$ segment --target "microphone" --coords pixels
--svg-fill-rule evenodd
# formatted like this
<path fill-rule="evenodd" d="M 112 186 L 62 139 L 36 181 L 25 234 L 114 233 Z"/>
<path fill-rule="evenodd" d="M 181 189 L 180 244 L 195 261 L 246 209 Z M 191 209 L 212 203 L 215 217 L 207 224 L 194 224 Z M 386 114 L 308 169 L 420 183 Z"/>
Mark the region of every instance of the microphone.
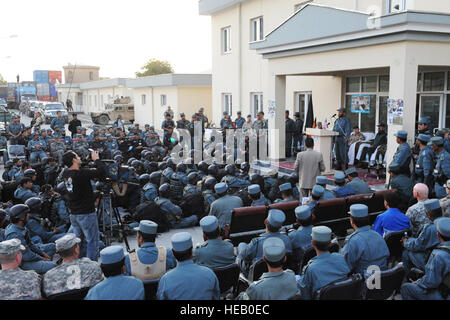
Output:
<path fill-rule="evenodd" d="M 335 114 L 331 117 L 333 118 L 336 117 L 337 114 Z"/>

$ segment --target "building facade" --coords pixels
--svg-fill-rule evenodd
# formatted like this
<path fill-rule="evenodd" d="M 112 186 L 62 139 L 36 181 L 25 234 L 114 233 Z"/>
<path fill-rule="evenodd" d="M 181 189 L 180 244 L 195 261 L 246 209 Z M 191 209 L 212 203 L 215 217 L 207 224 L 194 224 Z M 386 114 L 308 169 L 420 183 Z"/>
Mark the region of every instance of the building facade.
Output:
<path fill-rule="evenodd" d="M 147 124 L 154 124 L 158 129 L 164 119 L 164 113 L 170 106 L 174 113 L 174 119 L 175 121 L 180 119 L 179 113 L 185 113 L 186 119 L 190 121 L 193 114 L 197 112 L 202 107 L 205 109 L 204 114 L 211 119 L 212 111 L 211 74 L 165 74 L 160 75 L 131 79 L 128 80 L 128 86 L 133 89 L 133 95 L 135 107 L 135 121 L 141 125 Z"/>
<path fill-rule="evenodd" d="M 260 108 L 267 113 L 269 101 L 274 101 L 276 105 L 276 117 L 269 120 L 269 128 L 280 129 L 273 158 L 284 158 L 284 111 L 299 112 L 306 119 L 308 102 L 312 99 L 314 114 L 318 122 L 330 122 L 338 107 L 345 106 L 353 125 L 359 125 L 362 132 L 376 132 L 376 125 L 381 122 L 388 123 L 388 163 L 396 149 L 394 133 L 401 129 L 408 131 L 409 142 L 413 143 L 417 119 L 421 116 L 430 116 L 434 128 L 450 127 L 450 54 L 450 1 L 441 0 L 434 1 L 418 0 L 354 0 L 302 1 L 279 0 L 215 1 L 201 0 L 199 4 L 200 14 L 211 15 L 212 27 L 213 118 L 217 121 L 224 110 L 231 110 L 234 117 L 237 110 L 255 115 Z M 404 104 L 403 117 L 389 124 L 388 99 L 402 100 Z M 365 96 L 369 102 L 368 112 L 356 113 L 351 111 L 352 99 L 358 96 Z"/>

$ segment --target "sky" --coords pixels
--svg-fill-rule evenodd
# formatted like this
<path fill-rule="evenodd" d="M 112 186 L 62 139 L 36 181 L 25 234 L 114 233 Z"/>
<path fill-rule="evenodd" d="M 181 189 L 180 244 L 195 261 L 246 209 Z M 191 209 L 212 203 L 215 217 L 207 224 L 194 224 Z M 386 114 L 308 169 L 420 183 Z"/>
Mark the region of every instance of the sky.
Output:
<path fill-rule="evenodd" d="M 15 0 L 2 2 L 1 7 L 2 14 L 0 21 L 0 73 L 7 82 L 15 82 L 18 73 L 21 81 L 33 81 L 33 70 L 61 70 L 67 63 L 93 65 L 100 67 L 100 77 L 135 77 L 135 73 L 151 58 L 169 61 L 176 73 L 202 73 L 211 71 L 211 24 L 209 16 L 200 16 L 198 12 L 198 0 Z"/>

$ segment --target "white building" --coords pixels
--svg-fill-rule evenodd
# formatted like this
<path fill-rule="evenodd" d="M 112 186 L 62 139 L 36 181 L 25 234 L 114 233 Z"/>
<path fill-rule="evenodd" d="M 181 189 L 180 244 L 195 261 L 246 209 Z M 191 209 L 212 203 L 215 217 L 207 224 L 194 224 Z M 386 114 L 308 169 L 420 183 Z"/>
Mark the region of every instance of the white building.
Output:
<path fill-rule="evenodd" d="M 141 125 L 148 123 L 155 125 L 158 129 L 164 119 L 164 113 L 169 105 L 174 113 L 174 119 L 175 121 L 180 119 L 179 113 L 185 113 L 186 119 L 190 121 L 193 114 L 197 112 L 202 106 L 205 110 L 204 113 L 211 121 L 212 108 L 211 74 L 166 74 L 160 75 L 131 79 L 127 81 L 128 87 L 133 89 L 133 93 L 135 108 L 135 121 Z"/>
<path fill-rule="evenodd" d="M 403 117 L 388 125 L 388 163 L 395 152 L 396 144 L 393 134 L 402 129 L 408 131 L 408 143 L 413 143 L 416 124 L 419 116 L 430 116 L 434 128 L 450 127 L 450 0 L 324 0 L 310 1 L 290 0 L 200 0 L 199 5 L 200 14 L 211 15 L 212 31 L 213 117 L 216 122 L 220 119 L 223 110 L 229 110 L 235 116 L 237 111 L 254 114 L 261 109 L 267 113 L 268 101 L 276 101 L 276 118 L 269 120 L 269 128 L 278 128 L 280 137 L 276 144 L 279 148 L 271 155 L 275 158 L 284 158 L 284 110 L 299 111 L 305 118 L 309 98 L 313 100 L 314 114 L 318 121 L 329 120 L 339 106 L 344 106 L 353 125 L 359 125 L 364 132 L 376 132 L 376 123 L 388 121 L 387 102 L 389 98 L 404 100 Z M 351 113 L 351 98 L 356 95 L 370 95 L 370 112 L 366 114 Z"/>

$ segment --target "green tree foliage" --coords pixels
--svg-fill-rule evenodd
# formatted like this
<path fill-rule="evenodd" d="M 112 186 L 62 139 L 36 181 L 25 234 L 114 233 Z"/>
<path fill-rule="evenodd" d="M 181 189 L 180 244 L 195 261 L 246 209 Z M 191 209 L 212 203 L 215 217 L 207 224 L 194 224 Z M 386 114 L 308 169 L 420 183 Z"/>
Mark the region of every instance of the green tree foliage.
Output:
<path fill-rule="evenodd" d="M 136 72 L 136 76 L 138 77 L 142 77 L 155 75 L 173 73 L 175 72 L 169 62 L 165 61 L 161 61 L 156 59 L 150 59 L 141 69 L 142 72 Z"/>
<path fill-rule="evenodd" d="M 7 80 L 6 82 L 1 74 L 0 75 L 0 85 L 4 85 L 7 84 Z"/>

